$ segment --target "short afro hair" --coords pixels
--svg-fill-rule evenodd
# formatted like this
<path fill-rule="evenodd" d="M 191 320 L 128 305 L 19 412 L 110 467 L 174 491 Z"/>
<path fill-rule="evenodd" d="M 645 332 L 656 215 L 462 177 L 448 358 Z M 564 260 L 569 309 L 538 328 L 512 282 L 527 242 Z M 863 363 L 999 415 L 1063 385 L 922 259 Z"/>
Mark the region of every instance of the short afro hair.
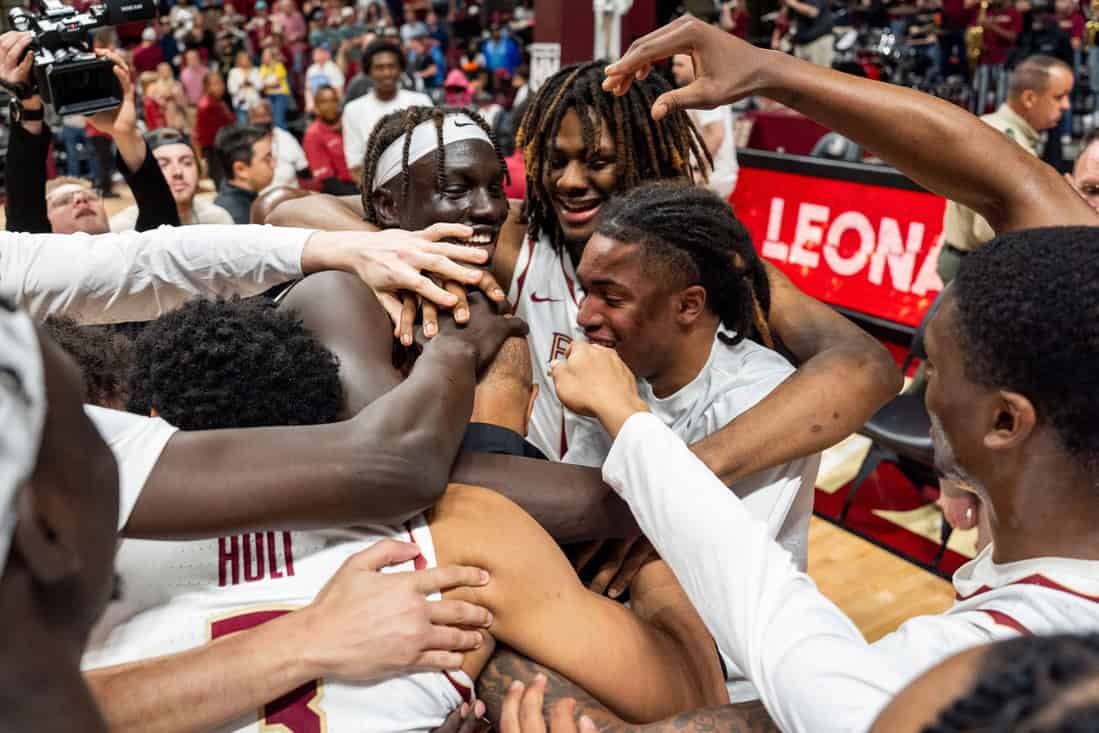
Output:
<path fill-rule="evenodd" d="M 369 75 L 371 71 L 374 57 L 380 53 L 392 53 L 396 55 L 399 67 L 403 73 L 407 67 L 407 58 L 400 45 L 392 41 L 380 39 L 378 39 L 369 43 L 363 52 L 361 63 L 361 67 L 364 73 Z"/>
<path fill-rule="evenodd" d="M 1099 471 L 1099 301 L 1099 227 L 1052 227 L 1010 232 L 991 241 L 965 258 L 951 290 L 955 305 L 953 330 L 963 351 L 967 378 L 978 384 L 1016 392 L 1029 398 L 1040 420 L 1052 426 L 1066 452 L 1091 473 Z"/>
<path fill-rule="evenodd" d="M 243 300 L 194 300 L 152 322 L 136 342 L 127 409 L 144 415 L 153 411 L 175 426 L 187 430 L 321 424 L 339 420 L 344 398 L 335 355 L 307 330 L 294 312 L 278 310 L 275 304 L 262 298 Z"/>
<path fill-rule="evenodd" d="M 127 379 L 132 359 L 132 344 L 126 336 L 112 331 L 109 327 L 93 325 L 81 326 L 75 320 L 65 317 L 50 316 L 44 323 L 44 328 L 52 340 L 74 359 L 82 373 L 84 389 L 83 399 L 91 404 L 118 409 L 127 403 Z"/>

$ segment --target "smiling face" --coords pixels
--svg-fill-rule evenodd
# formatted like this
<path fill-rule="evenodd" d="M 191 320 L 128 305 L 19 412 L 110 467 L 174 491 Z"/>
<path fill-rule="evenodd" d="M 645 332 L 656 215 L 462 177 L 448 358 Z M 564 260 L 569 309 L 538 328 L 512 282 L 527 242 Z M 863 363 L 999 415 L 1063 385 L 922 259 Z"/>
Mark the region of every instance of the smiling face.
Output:
<path fill-rule="evenodd" d="M 47 216 L 51 225 L 52 232 L 56 234 L 69 234 L 81 232 L 89 234 L 102 234 L 110 231 L 109 221 L 101 198 L 95 190 L 79 184 L 74 183 L 61 185 L 46 196 Z"/>
<path fill-rule="evenodd" d="M 679 332 L 675 294 L 680 289 L 666 277 L 653 277 L 646 270 L 642 247 L 637 244 L 620 242 L 597 233 L 587 243 L 576 274 L 586 294 L 579 307 L 577 321 L 591 342 L 614 349 L 638 378 L 649 379 L 663 370 L 675 349 L 669 348 L 668 335 Z"/>
<path fill-rule="evenodd" d="M 199 180 L 198 168 L 194 153 L 189 145 L 181 143 L 158 146 L 153 152 L 160 168 L 172 191 L 172 195 L 178 206 L 189 208 L 193 203 Z"/>
<path fill-rule="evenodd" d="M 503 176 L 494 148 L 486 141 L 466 139 L 448 144 L 445 148 L 445 176 L 441 188 L 437 185 L 435 153 L 427 155 L 409 166 L 410 182 L 408 200 L 404 205 L 399 205 L 401 190 L 400 175 L 375 192 L 375 203 L 383 226 L 394 226 L 413 231 L 423 229 L 435 223 L 461 223 L 473 227 L 475 236 L 467 243 L 486 250 L 491 263 L 500 230 L 508 215 L 508 203 L 503 188 Z"/>
<path fill-rule="evenodd" d="M 374 92 L 379 99 L 387 100 L 396 95 L 401 71 L 398 55 L 390 51 L 379 51 L 373 55 L 369 63 L 368 75 L 374 84 Z"/>
<path fill-rule="evenodd" d="M 567 244 L 580 247 L 592 237 L 596 217 L 602 205 L 616 192 L 619 185 L 620 172 L 613 138 L 606 124 L 600 120 L 596 146 L 592 150 L 585 145 L 582 122 L 576 111 L 571 109 L 563 116 L 558 132 L 549 152 L 549 165 L 545 167 L 544 185 L 550 196 L 555 214 Z"/>

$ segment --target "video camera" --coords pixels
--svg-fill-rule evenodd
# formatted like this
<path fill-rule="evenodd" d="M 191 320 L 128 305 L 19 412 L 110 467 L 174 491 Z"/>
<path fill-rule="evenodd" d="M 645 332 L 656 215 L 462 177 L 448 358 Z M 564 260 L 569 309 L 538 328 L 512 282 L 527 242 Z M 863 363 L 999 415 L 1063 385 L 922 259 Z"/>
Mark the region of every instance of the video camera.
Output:
<path fill-rule="evenodd" d="M 89 42 L 89 33 L 95 29 L 156 18 L 156 0 L 107 0 L 103 5 L 96 5 L 81 13 L 57 0 L 43 0 L 44 11 L 36 16 L 21 8 L 12 8 L 9 13 L 9 22 L 15 30 L 34 33 L 34 38 L 28 52 L 35 54 L 33 71 L 39 93 L 46 104 L 51 104 L 59 115 L 81 114 L 86 115 L 120 106 L 122 102 L 122 91 L 110 60 L 95 55 Z"/>

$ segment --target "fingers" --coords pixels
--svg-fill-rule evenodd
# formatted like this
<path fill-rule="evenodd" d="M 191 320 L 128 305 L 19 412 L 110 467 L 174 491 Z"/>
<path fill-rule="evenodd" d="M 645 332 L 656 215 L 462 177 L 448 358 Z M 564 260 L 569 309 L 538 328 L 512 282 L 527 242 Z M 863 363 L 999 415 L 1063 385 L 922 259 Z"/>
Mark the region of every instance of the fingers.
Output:
<path fill-rule="evenodd" d="M 551 733 L 569 733 L 576 730 L 574 720 L 576 705 L 576 701 L 571 698 L 562 699 L 552 707 L 550 714 L 550 729 Z"/>
<path fill-rule="evenodd" d="M 579 733 L 598 733 L 598 729 L 592 719 L 585 715 L 580 717 L 579 726 Z"/>
<path fill-rule="evenodd" d="M 613 554 L 602 566 L 593 579 L 589 587 L 593 592 L 601 595 L 605 592 L 624 562 L 631 549 L 637 541 L 637 537 L 623 539 L 616 544 Z"/>
<path fill-rule="evenodd" d="M 646 539 L 642 538 L 628 555 L 608 590 L 608 597 L 617 598 L 628 588 L 643 566 L 653 559 L 655 552 Z"/>
<path fill-rule="evenodd" d="M 585 545 L 577 555 L 574 564 L 575 569 L 579 572 L 582 571 L 605 544 L 605 540 L 596 540 L 586 543 Z"/>
<path fill-rule="evenodd" d="M 447 256 L 440 254 L 433 254 L 422 252 L 413 252 L 408 259 L 408 264 L 418 270 L 439 276 L 442 281 L 453 280 L 466 285 L 473 285 L 481 281 L 482 271 L 460 265 Z"/>
<path fill-rule="evenodd" d="M 479 631 L 472 630 L 464 630 L 447 626 L 434 626 L 426 637 L 424 645 L 425 649 L 457 653 L 476 650 L 484 644 L 484 638 Z"/>
<path fill-rule="evenodd" d="M 400 338 L 400 328 L 402 304 L 393 294 L 383 292 L 376 294 L 381 305 L 386 312 L 394 326 L 393 333 L 394 338 Z"/>
<path fill-rule="evenodd" d="M 414 671 L 446 671 L 460 669 L 464 661 L 464 654 L 457 652 L 432 649 L 421 654 L 413 666 Z"/>
<path fill-rule="evenodd" d="M 411 346 L 413 342 L 414 333 L 414 325 L 417 308 L 417 299 L 414 294 L 407 293 L 402 294 L 402 302 L 397 323 L 397 336 L 405 347 Z"/>
<path fill-rule="evenodd" d="M 359 567 L 365 570 L 377 571 L 384 567 L 409 561 L 420 555 L 420 549 L 416 544 L 387 539 L 377 543 L 369 548 L 358 553 L 350 558 Z"/>
<path fill-rule="evenodd" d="M 487 571 L 474 567 L 453 565 L 438 567 L 420 571 L 411 576 L 415 579 L 414 588 L 424 596 L 458 587 L 477 587 L 485 585 L 489 582 L 490 576 Z"/>
<path fill-rule="evenodd" d="M 443 600 L 431 603 L 429 610 L 429 619 L 433 625 L 447 626 L 481 627 L 488 628 L 493 623 L 493 616 L 489 610 L 470 602 L 451 600 Z"/>
<path fill-rule="evenodd" d="M 704 89 L 707 80 L 700 78 L 685 87 L 673 90 L 660 95 L 652 105 L 652 118 L 657 121 L 680 109 L 684 110 L 697 108 L 704 109 L 712 108 L 713 104 L 707 101 Z"/>
<path fill-rule="evenodd" d="M 536 731 L 545 731 L 545 726 L 543 712 L 544 695 L 547 683 L 547 679 L 544 674 L 538 673 L 532 683 L 523 696 L 521 701 L 519 715 L 522 733 L 532 733 Z"/>
<path fill-rule="evenodd" d="M 468 323 L 470 316 L 470 310 L 467 292 L 464 286 L 459 283 L 452 281 L 447 281 L 444 285 L 445 290 L 455 297 L 457 302 L 453 310 L 455 321 L 460 324 Z"/>
<path fill-rule="evenodd" d="M 488 254 L 484 249 L 448 242 L 437 242 L 428 240 L 422 248 L 424 252 L 443 256 L 456 261 L 482 265 L 488 262 Z M 450 226 L 461 226 L 459 225 L 446 225 Z"/>
<path fill-rule="evenodd" d="M 437 306 L 429 301 L 425 301 L 422 305 L 422 329 L 425 337 L 430 338 L 434 337 L 438 332 L 438 310 Z"/>
<path fill-rule="evenodd" d="M 506 298 L 506 294 L 492 274 L 488 270 L 482 271 L 480 280 L 473 285 L 483 292 L 490 298 L 497 303 L 504 302 Z"/>
<path fill-rule="evenodd" d="M 516 680 L 510 686 L 501 707 L 500 722 L 500 733 L 533 733 L 530 731 L 523 731 L 520 725 L 519 716 L 520 705 L 525 687 L 520 681 Z M 544 733 L 544 724 L 541 729 Z"/>
<path fill-rule="evenodd" d="M 414 233 L 415 236 L 435 242 L 448 237 L 465 240 L 472 236 L 473 232 L 472 227 L 465 225 L 453 223 L 436 223 L 423 230 L 418 231 Z"/>
<path fill-rule="evenodd" d="M 634 41 L 620 59 L 606 68 L 608 80 L 604 82 L 604 90 L 617 92 L 614 88 L 616 84 L 607 85 L 611 76 L 626 80 L 625 89 L 620 93 L 624 94 L 636 73 L 644 69 L 648 65 L 661 61 L 677 53 L 689 53 L 691 49 L 688 44 L 691 39 L 685 32 L 690 29 L 692 18 L 683 16 L 676 20 Z"/>

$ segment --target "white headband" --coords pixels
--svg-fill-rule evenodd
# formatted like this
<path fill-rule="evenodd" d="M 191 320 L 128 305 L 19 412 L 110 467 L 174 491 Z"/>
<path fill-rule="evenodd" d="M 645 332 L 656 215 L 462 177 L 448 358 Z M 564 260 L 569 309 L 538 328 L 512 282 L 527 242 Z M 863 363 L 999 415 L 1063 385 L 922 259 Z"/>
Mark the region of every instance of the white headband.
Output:
<path fill-rule="evenodd" d="M 43 362 L 36 331 L 32 321 L 25 312 L 9 310 L 6 305 L 0 303 L 0 575 L 2 575 L 16 522 L 15 496 L 32 474 L 36 463 L 46 411 L 46 398 Z"/>
<path fill-rule="evenodd" d="M 443 146 L 464 140 L 482 140 L 493 146 L 492 140 L 477 122 L 464 113 L 453 113 L 446 116 L 443 121 L 442 132 Z M 402 166 L 404 145 L 408 134 L 403 134 L 386 148 L 379 158 L 373 183 L 372 190 L 376 190 L 402 172 Z M 438 135 L 435 120 L 431 119 L 418 124 L 412 131 L 409 149 L 408 166 L 438 149 Z"/>

